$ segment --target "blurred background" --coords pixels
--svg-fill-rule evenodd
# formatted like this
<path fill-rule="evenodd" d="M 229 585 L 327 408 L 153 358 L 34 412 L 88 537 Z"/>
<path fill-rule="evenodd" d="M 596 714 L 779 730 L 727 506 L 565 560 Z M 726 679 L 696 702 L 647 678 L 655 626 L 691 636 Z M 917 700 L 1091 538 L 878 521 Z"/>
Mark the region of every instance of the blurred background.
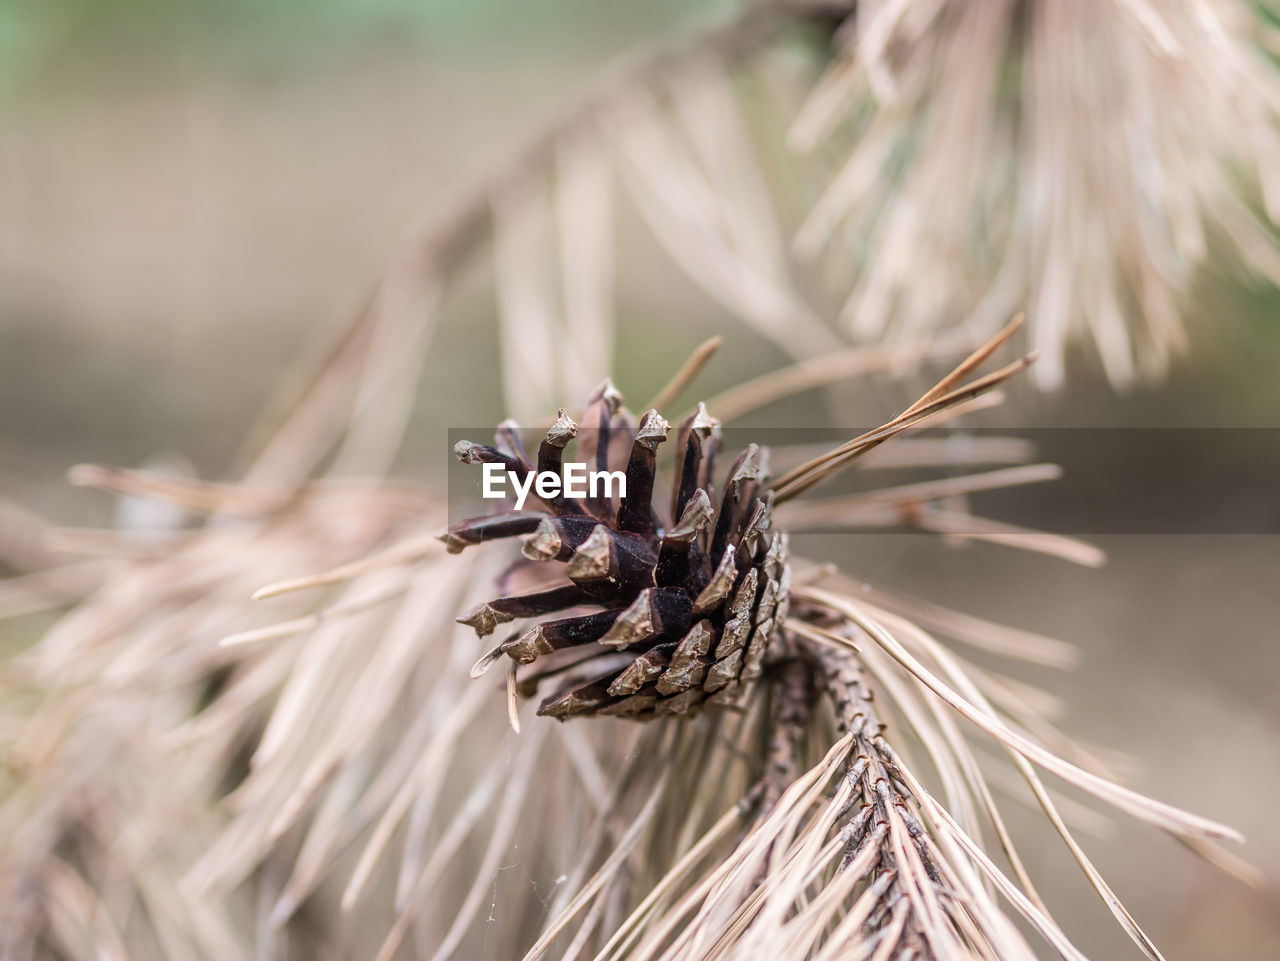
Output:
<path fill-rule="evenodd" d="M 264 410 L 363 303 L 412 230 L 551 119 L 626 52 L 672 39 L 726 4 L 464 0 L 166 0 L 0 0 L 0 493 L 62 524 L 110 525 L 112 502 L 66 485 L 66 469 L 83 461 L 135 466 L 158 458 L 185 462 L 202 478 L 233 476 Z M 1071 677 L 1026 674 L 1063 695 L 1068 732 L 1140 758 L 1133 782 L 1153 795 L 1240 827 L 1250 839 L 1246 855 L 1273 879 L 1280 878 L 1280 839 L 1271 816 L 1280 787 L 1280 658 L 1274 631 L 1280 535 L 1102 535 L 1111 562 L 1099 572 L 977 544 L 957 551 L 915 536 L 811 537 L 805 548 L 879 584 L 898 586 L 969 612 L 1070 640 L 1082 648 L 1082 667 Z M 1163 385 L 1117 394 L 1086 356 L 1073 359 L 1066 389 L 1050 395 L 1016 387 L 1003 422 L 1015 427 L 1090 426 L 1280 427 L 1280 295 L 1209 275 L 1196 293 L 1191 354 Z M 1280 955 L 1280 905 L 1274 888 L 1250 892 L 1151 829 L 1119 821 L 1110 837 L 1085 842 L 1116 889 L 1171 959 L 1269 960 Z M 655 245 L 636 242 L 618 262 L 616 381 L 633 401 L 649 397 L 696 343 L 719 332 L 727 344 L 702 381 L 706 394 L 779 365 L 784 353 L 699 294 Z M 493 298 L 480 267 L 449 297 L 397 473 L 426 478 L 439 471 L 443 432 L 450 426 L 495 422 L 500 414 Z M 1048 844 L 1023 848 L 1033 875 L 1079 946 L 1097 959 L 1137 955 L 1061 851 Z M 893 413 L 926 378 L 860 385 L 845 398 L 855 425 Z M 37 638 L 47 619 L 32 616 L 0 627 L 8 651 Z M 809 399 L 759 417 L 772 425 L 832 415 Z M 760 97 L 764 130 L 777 106 Z"/>

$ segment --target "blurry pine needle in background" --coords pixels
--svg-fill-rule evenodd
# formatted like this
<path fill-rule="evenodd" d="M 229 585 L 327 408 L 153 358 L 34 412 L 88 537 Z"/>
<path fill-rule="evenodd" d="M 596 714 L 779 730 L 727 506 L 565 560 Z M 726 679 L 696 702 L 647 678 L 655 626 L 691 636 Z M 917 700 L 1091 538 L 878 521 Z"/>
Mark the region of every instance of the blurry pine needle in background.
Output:
<path fill-rule="evenodd" d="M 1052 696 L 966 659 L 965 647 L 1058 668 L 1072 664 L 1070 646 L 870 587 L 818 564 L 766 554 L 791 524 L 918 527 L 1100 564 L 1090 545 L 967 516 L 967 493 L 1054 476 L 1016 444 L 976 446 L 966 476 L 864 500 L 795 498 L 850 463 L 868 471 L 893 435 L 933 417 L 967 415 L 994 403 L 1024 359 L 984 376 L 978 366 L 1011 342 L 1038 349 L 1041 383 L 1060 384 L 1070 344 L 1087 343 L 1116 385 L 1160 375 L 1186 344 L 1181 315 L 1195 272 L 1211 255 L 1276 281 L 1277 39 L 1268 15 L 1240 2 L 891 0 L 863 5 L 795 0 L 753 6 L 619 72 L 425 228 L 388 269 L 370 302 L 274 418 L 250 467 L 229 483 L 85 465 L 71 479 L 129 499 L 168 502 L 196 521 L 155 531 L 55 529 L 4 502 L 4 561 L 23 571 L 0 585 L 0 612 L 61 611 L 39 644 L 4 663 L 0 699 L 5 749 L 0 816 L 0 943 L 5 957 L 214 958 L 975 958 L 1082 957 L 1037 892 L 998 806 L 1014 799 L 1042 810 L 1080 870 L 1142 953 L 1160 956 L 1075 840 L 1097 815 L 1038 776 L 1041 770 L 1171 834 L 1240 877 L 1258 879 L 1221 841 L 1235 832 L 1121 787 L 1110 759 L 1071 741 L 1047 722 Z M 740 614 L 760 644 L 702 650 L 689 624 L 669 637 L 635 593 L 613 612 L 628 631 L 606 692 L 573 693 L 571 713 L 658 714 L 647 724 L 604 718 L 555 723 L 526 710 L 520 657 L 546 641 L 548 625 L 528 623 L 492 656 L 511 655 L 505 683 L 469 677 L 480 651 L 457 617 L 480 629 L 558 609 L 491 599 L 528 563 L 464 525 L 450 531 L 443 492 L 390 476 L 453 283 L 476 262 L 490 261 L 500 310 L 499 376 L 506 409 L 519 421 L 555 431 L 555 411 L 583 398 L 640 464 L 664 414 L 680 415 L 715 344 L 695 355 L 637 424 L 602 378 L 626 367 L 615 355 L 615 203 L 625 196 L 689 281 L 796 362 L 705 401 L 678 430 L 680 445 L 778 400 L 862 378 L 953 371 L 893 421 L 769 480 L 761 462 L 696 482 L 775 516 L 724 511 L 739 565 L 703 611 L 720 641 Z M 599 504 L 593 523 L 522 527 L 526 559 L 563 560 L 575 585 L 617 565 L 623 514 Z M 814 66 L 785 143 L 764 143 L 742 108 L 743 85 L 788 87 L 774 57 L 781 50 Z M 699 544 L 716 571 L 711 520 L 692 491 L 657 512 L 652 545 Z M 507 425 L 493 447 L 463 448 L 473 458 L 520 459 Z M 713 708 L 718 688 L 690 686 L 688 670 L 724 678 L 729 704 Z M 679 652 L 687 674 L 646 692 Z M 676 582 L 698 606 L 706 579 Z"/>

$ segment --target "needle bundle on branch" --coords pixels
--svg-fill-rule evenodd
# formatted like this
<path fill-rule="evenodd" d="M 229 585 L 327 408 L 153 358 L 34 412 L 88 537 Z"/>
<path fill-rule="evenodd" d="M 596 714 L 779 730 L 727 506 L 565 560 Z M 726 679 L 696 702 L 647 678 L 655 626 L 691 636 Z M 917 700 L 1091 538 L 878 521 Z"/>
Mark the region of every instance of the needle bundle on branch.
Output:
<path fill-rule="evenodd" d="M 1009 166 L 936 148 L 931 162 L 894 150 L 899 136 L 921 140 L 915 106 L 945 134 L 971 129 L 1000 58 L 973 57 L 958 74 L 934 66 L 1032 29 L 1036 91 L 1055 91 L 1074 48 L 1053 45 L 1126 16 L 1113 69 L 1129 65 L 1160 88 L 1167 67 L 1205 103 L 1270 117 L 1274 84 L 1244 55 L 1254 19 L 1240 3 L 1190 4 L 1228 29 L 1191 33 L 1181 4 L 1114 3 L 1096 20 L 1063 4 L 841 3 L 780 0 L 755 6 L 625 71 L 555 123 L 415 236 L 361 313 L 246 447 L 255 454 L 236 481 L 216 484 L 89 467 L 75 482 L 179 505 L 187 526 L 150 539 L 131 531 L 57 531 L 7 508 L 0 557 L 29 573 L 0 584 L 0 615 L 61 610 L 40 643 L 0 667 L 4 775 L 0 782 L 0 956 L 227 959 L 272 957 L 846 958 L 1029 958 L 1016 915 L 1065 957 L 1079 957 L 1042 903 L 1000 812 L 1006 786 L 1019 778 L 1111 911 L 1150 957 L 1157 953 L 1096 871 L 1070 828 L 1090 815 L 1039 777 L 1044 770 L 1246 873 L 1211 842 L 1232 832 L 1119 787 L 1106 763 L 1041 718 L 1052 697 L 962 656 L 964 646 L 1061 667 L 1074 656 L 1064 644 L 873 588 L 788 552 L 789 528 L 908 525 L 1100 563 L 1093 547 L 968 516 L 955 503 L 968 491 L 1049 478 L 1022 448 L 987 446 L 1000 471 L 844 497 L 802 498 L 840 470 L 950 456 L 902 432 L 984 402 L 1025 360 L 983 377 L 974 370 L 1008 330 L 890 422 L 815 457 L 774 449 L 775 480 L 760 448 L 733 464 L 715 464 L 716 426 L 795 393 L 859 378 L 922 371 L 964 355 L 1032 291 L 1032 334 L 1055 381 L 1063 342 L 1088 329 L 1117 380 L 1143 360 L 1118 334 L 1117 307 L 1142 302 L 1158 368 L 1179 342 L 1172 311 L 1202 248 L 1201 223 L 1222 231 L 1258 271 L 1278 277 L 1272 246 L 1219 175 L 1235 129 L 1224 111 L 1200 143 L 1196 112 L 1173 118 L 1160 97 L 1156 131 L 1137 123 L 1141 108 L 1111 117 L 1155 177 L 1050 190 L 1059 138 L 1085 142 L 1060 114 L 1037 112 L 1016 210 L 983 215 L 1008 258 L 961 272 L 921 224 L 967 225 L 971 197 L 1009 197 L 983 186 Z M 614 196 L 625 192 L 672 263 L 714 304 L 800 361 L 730 389 L 683 421 L 667 410 L 706 353 L 638 419 L 606 385 L 547 431 L 535 466 L 552 466 L 579 424 L 597 462 L 628 475 L 626 500 L 543 504 L 532 517 L 480 518 L 451 529 L 440 492 L 386 480 L 417 401 L 444 294 L 461 269 L 491 252 L 499 310 L 501 389 L 509 414 L 529 421 L 587 394 L 613 366 Z M 816 29 L 827 79 L 795 119 L 801 148 L 864 116 L 851 158 L 792 245 L 772 195 L 736 82 L 768 67 L 762 51 L 794 24 Z M 824 245 L 856 274 L 843 324 L 832 323 L 800 261 Z M 536 462 L 511 445 L 512 430 L 461 453 L 523 471 Z M 878 336 L 882 328 L 912 333 L 905 342 L 843 347 L 848 330 Z M 456 617 L 482 632 L 515 631 L 487 655 Z M 990 737 L 1011 763 L 995 769 L 970 740 Z M 1109 281 L 1069 294 L 1097 256 Z M 470 672 L 504 660 L 507 690 Z M 1025 198 L 1055 197 L 1053 217 L 1035 218 Z M 561 725 L 521 707 L 536 692 Z M 542 597 L 507 595 L 506 586 L 533 579 Z M 471 544 L 522 536 L 521 553 Z M 678 463 L 668 501 L 661 470 L 669 452 Z M 1198 216 L 1172 185 L 1194 182 Z M 968 322 L 939 338 L 939 325 L 967 313 Z"/>
<path fill-rule="evenodd" d="M 770 484 L 762 450 L 751 444 L 717 482 L 711 463 L 717 424 L 701 403 L 679 431 L 670 508 L 654 499 L 655 460 L 668 426 L 656 408 L 634 419 L 607 381 L 584 408 L 583 422 L 599 425 L 587 454 L 601 468 L 626 466 L 626 496 L 577 503 L 555 496 L 530 509 L 466 519 L 440 536 L 453 551 L 521 535 L 523 560 L 508 572 L 563 563 L 568 582 L 486 602 L 458 618 L 482 636 L 511 621 L 527 623 L 481 659 L 472 674 L 507 656 L 509 705 L 551 680 L 556 688 L 537 711 L 564 720 L 605 714 L 658 723 L 643 739 L 600 823 L 621 838 L 524 957 L 554 956 L 556 950 L 602 959 L 753 958 L 1035 958 L 1013 919 L 1019 914 L 1065 958 L 1083 957 L 1047 911 L 1025 869 L 962 727 L 966 721 L 1000 743 L 1106 905 L 1148 957 L 1160 955 L 1084 854 L 1036 771 L 1037 765 L 1133 815 L 1187 839 L 1235 837 L 1231 829 L 1143 797 L 1106 778 L 1091 758 L 1082 767 L 1045 748 L 1030 700 L 963 661 L 910 621 L 843 587 L 839 577 L 798 560 L 806 578 L 794 588 L 785 532 L 773 525 L 773 507 L 805 492 L 903 431 L 949 413 L 1022 371 L 1030 357 L 980 377 L 973 371 L 1019 327 L 1016 320 L 895 419 L 797 467 Z M 508 423 L 492 448 L 461 442 L 456 453 L 466 462 L 496 462 L 526 473 L 534 468 Z M 562 409 L 538 453 L 539 468 L 558 469 L 574 423 Z M 924 748 L 947 801 L 941 803 L 909 757 L 908 746 Z M 1008 877 L 984 850 L 983 829 L 994 833 L 1014 875 Z M 930 499 L 920 485 L 895 495 L 900 506 Z M 1019 653 L 1049 660 L 1028 643 Z"/>

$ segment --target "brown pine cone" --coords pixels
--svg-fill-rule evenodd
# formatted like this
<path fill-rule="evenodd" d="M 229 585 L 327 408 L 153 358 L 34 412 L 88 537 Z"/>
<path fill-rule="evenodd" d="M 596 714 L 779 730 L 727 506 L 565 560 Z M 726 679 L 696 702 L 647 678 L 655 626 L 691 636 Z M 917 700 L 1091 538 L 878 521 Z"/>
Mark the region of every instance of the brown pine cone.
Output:
<path fill-rule="evenodd" d="M 458 619 L 484 637 L 504 622 L 568 612 L 511 636 L 477 663 L 476 674 L 505 654 L 517 664 L 520 690 L 532 695 L 543 678 L 558 677 L 562 687 L 542 703 L 537 713 L 562 719 L 599 714 L 648 719 L 661 714 L 688 714 L 707 706 L 735 705 L 761 672 L 769 643 L 785 618 L 789 578 L 785 533 L 769 531 L 773 494 L 767 490 L 767 450 L 751 445 L 734 460 L 719 498 L 711 481 L 720 428 L 702 404 L 678 429 L 670 509 L 665 517 L 652 503 L 658 449 L 668 438 L 669 424 L 653 409 L 636 423 L 607 379 L 593 394 L 582 416 L 589 429 L 577 440 L 576 457 L 594 470 L 624 470 L 627 496 L 576 499 L 554 494 L 538 499 L 538 509 L 513 511 L 464 520 L 440 536 L 452 553 L 486 540 L 525 535 L 522 553 L 531 563 L 563 563 L 567 581 L 537 592 L 488 601 Z M 523 481 L 534 469 L 512 424 L 499 428 L 496 447 L 460 442 L 454 452 L 466 463 L 498 463 Z M 563 474 L 563 453 L 579 428 L 562 410 L 538 448 L 536 471 Z"/>

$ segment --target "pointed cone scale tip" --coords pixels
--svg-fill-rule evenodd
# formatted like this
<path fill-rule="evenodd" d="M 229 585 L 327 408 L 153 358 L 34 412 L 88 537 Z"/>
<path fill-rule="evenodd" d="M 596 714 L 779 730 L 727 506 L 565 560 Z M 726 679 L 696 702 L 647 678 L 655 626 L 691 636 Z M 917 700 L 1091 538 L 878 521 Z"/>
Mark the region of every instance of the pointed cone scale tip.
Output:
<path fill-rule="evenodd" d="M 739 467 L 730 480 L 731 484 L 741 484 L 749 480 L 758 479 L 761 475 L 760 467 L 758 463 L 759 449 L 754 443 L 748 447 L 747 453 Z"/>
<path fill-rule="evenodd" d="M 443 544 L 449 554 L 460 554 L 469 544 L 450 531 L 445 531 L 435 535 L 435 538 Z"/>
<path fill-rule="evenodd" d="M 508 622 L 514 619 L 513 616 L 494 609 L 490 604 L 484 603 L 466 614 L 456 618 L 457 623 L 473 628 L 480 637 L 490 635 L 498 624 Z"/>
<path fill-rule="evenodd" d="M 762 503 L 757 505 L 743 532 L 741 541 L 754 551 L 756 540 L 762 536 L 771 527 L 771 512 L 768 503 Z"/>
<path fill-rule="evenodd" d="M 718 661 L 711 666 L 703 683 L 703 691 L 712 692 L 725 686 L 735 679 L 740 671 L 744 652 L 739 648 L 734 651 L 722 660 Z"/>
<path fill-rule="evenodd" d="M 550 518 L 544 518 L 539 524 L 538 528 L 527 538 L 523 541 L 521 552 L 524 557 L 536 561 L 547 561 L 557 558 L 563 542 Z"/>
<path fill-rule="evenodd" d="M 548 430 L 546 434 L 546 442 L 555 447 L 563 448 L 577 435 L 578 425 L 567 413 L 565 409 L 561 408 L 555 421 Z"/>
<path fill-rule="evenodd" d="M 753 567 L 748 571 L 729 604 L 731 613 L 734 617 L 747 617 L 755 600 L 759 582 L 758 570 Z"/>
<path fill-rule="evenodd" d="M 705 490 L 699 488 L 686 505 L 677 523 L 668 531 L 666 536 L 677 541 L 686 540 L 692 537 L 709 523 L 714 513 L 714 509 Z"/>
<path fill-rule="evenodd" d="M 600 579 L 608 576 L 610 570 L 611 548 L 608 529 L 603 524 L 598 524 L 593 529 L 590 535 L 575 552 L 567 565 L 566 572 L 571 579 Z"/>
<path fill-rule="evenodd" d="M 710 415 L 704 403 L 699 401 L 690 424 L 691 429 L 699 432 L 705 437 L 720 426 L 718 420 Z"/>
<path fill-rule="evenodd" d="M 623 396 L 617 389 L 610 378 L 605 378 L 598 389 L 600 399 L 604 401 L 610 415 L 611 416 L 617 412 L 623 401 Z"/>
<path fill-rule="evenodd" d="M 728 595 L 736 578 L 736 568 L 733 548 L 728 548 L 722 556 L 721 561 L 711 579 L 695 600 L 694 605 L 694 613 L 701 613 L 718 606 Z"/>
<path fill-rule="evenodd" d="M 593 697 L 579 689 L 574 689 L 551 698 L 541 704 L 536 713 L 540 716 L 551 716 L 563 721 L 580 713 L 592 710 L 605 703 L 605 699 L 600 697 Z"/>
<path fill-rule="evenodd" d="M 643 685 L 646 673 L 638 659 L 614 679 L 608 688 L 608 693 L 613 696 L 618 697 L 634 694 Z"/>
<path fill-rule="evenodd" d="M 636 599 L 617 619 L 605 634 L 600 639 L 599 643 L 606 645 L 625 646 L 643 639 L 653 632 L 652 605 L 648 590 L 644 591 Z"/>
<path fill-rule="evenodd" d="M 655 409 L 651 409 L 642 417 L 636 436 L 636 442 L 651 451 L 656 451 L 659 445 L 667 439 L 670 424 Z"/>
<path fill-rule="evenodd" d="M 539 655 L 551 653 L 553 649 L 550 643 L 546 639 L 542 625 L 536 625 L 525 633 L 509 640 L 500 645 L 502 651 L 515 661 L 524 664 L 532 663 Z"/>
<path fill-rule="evenodd" d="M 692 657 L 705 656 L 709 651 L 711 642 L 715 636 L 715 631 L 708 620 L 700 620 L 692 626 L 679 643 L 678 651 L 685 656 Z"/>

